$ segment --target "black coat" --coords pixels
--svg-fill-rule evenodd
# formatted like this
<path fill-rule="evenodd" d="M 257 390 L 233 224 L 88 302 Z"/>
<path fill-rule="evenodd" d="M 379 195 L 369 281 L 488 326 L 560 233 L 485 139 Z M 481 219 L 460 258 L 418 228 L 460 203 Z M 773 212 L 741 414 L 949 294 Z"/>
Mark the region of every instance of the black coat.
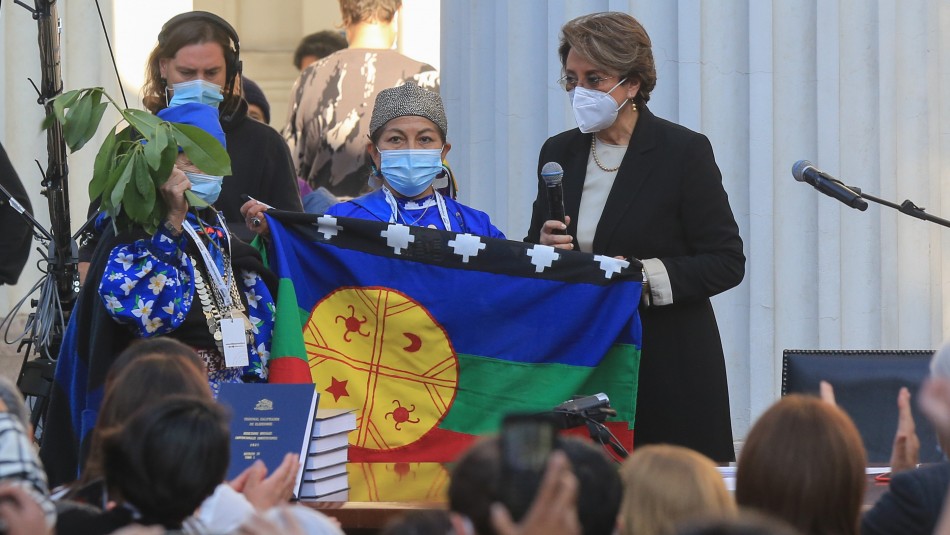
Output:
<path fill-rule="evenodd" d="M 0 284 L 16 284 L 19 277 L 28 259 L 32 237 L 32 228 L 30 223 L 10 205 L 5 195 L 0 195 L 0 228 L 4 229 L 0 237 L 0 254 L 4 260 L 0 265 Z M 25 189 L 1 143 L 0 146 L 0 183 L 14 199 L 20 203 L 27 212 L 32 213 L 30 201 Z"/>
<path fill-rule="evenodd" d="M 303 208 L 291 155 L 286 142 L 276 130 L 247 116 L 247 103 L 242 100 L 239 108 L 232 116 L 222 117 L 221 124 L 226 136 L 228 153 L 231 158 L 233 175 L 224 178 L 221 194 L 214 205 L 223 212 L 232 233 L 249 242 L 254 236 L 247 228 L 239 210 L 244 201 L 241 195 L 247 195 L 281 210 L 302 212 Z"/>
<path fill-rule="evenodd" d="M 709 298 L 742 282 L 745 261 L 738 229 L 707 137 L 655 116 L 645 106 L 641 106 L 637 123 L 595 232 L 592 252 L 603 255 L 661 259 L 669 274 L 674 304 L 642 309 L 643 341 L 635 426 L 635 444 L 670 443 L 691 447 L 720 462 L 734 459 L 725 365 L 718 327 Z M 540 150 L 539 167 L 548 162 L 558 162 L 564 169 L 563 183 L 566 214 L 572 218 L 567 231 L 577 244 L 576 225 L 593 135 L 574 129 L 548 139 Z M 541 224 L 548 219 L 546 189 L 539 177 L 539 188 L 526 241 L 539 242 Z"/>
<path fill-rule="evenodd" d="M 872 508 L 862 518 L 861 535 L 928 535 L 933 532 L 940 515 L 950 482 L 950 463 L 944 462 L 895 474 L 890 481 L 889 488 Z"/>

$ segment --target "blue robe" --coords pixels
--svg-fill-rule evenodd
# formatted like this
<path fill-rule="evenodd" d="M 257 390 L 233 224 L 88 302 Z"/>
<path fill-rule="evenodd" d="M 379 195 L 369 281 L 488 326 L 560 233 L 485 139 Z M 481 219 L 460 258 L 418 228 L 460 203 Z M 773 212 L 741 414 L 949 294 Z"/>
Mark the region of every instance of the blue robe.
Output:
<path fill-rule="evenodd" d="M 448 197 L 443 197 L 446 207 L 451 228 L 445 228 L 433 195 L 422 199 L 411 200 L 396 198 L 399 209 L 396 222 L 414 226 L 422 226 L 461 233 L 466 233 L 486 237 L 506 239 L 503 233 L 492 224 L 488 215 L 483 212 L 466 206 Z M 386 199 L 385 192 L 380 189 L 376 191 L 355 199 L 334 205 L 327 210 L 326 215 L 384 221 L 391 221 L 392 210 Z"/>

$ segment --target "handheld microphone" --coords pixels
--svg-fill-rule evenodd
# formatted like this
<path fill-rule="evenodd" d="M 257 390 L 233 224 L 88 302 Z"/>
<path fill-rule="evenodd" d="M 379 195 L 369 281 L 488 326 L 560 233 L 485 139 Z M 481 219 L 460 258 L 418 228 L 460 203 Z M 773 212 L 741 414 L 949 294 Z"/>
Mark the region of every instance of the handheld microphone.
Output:
<path fill-rule="evenodd" d="M 805 182 L 811 185 L 820 192 L 828 196 L 836 199 L 852 208 L 865 211 L 869 204 L 860 196 L 860 189 L 856 192 L 830 175 L 819 170 L 808 160 L 800 160 L 793 165 L 792 170 L 793 177 L 800 182 Z"/>
<path fill-rule="evenodd" d="M 542 167 L 541 176 L 546 185 L 548 198 L 550 219 L 566 222 L 566 216 L 564 207 L 562 181 L 564 173 L 563 169 L 559 163 L 555 162 L 548 162 Z M 554 234 L 565 234 L 564 230 L 557 229 L 551 232 Z"/>

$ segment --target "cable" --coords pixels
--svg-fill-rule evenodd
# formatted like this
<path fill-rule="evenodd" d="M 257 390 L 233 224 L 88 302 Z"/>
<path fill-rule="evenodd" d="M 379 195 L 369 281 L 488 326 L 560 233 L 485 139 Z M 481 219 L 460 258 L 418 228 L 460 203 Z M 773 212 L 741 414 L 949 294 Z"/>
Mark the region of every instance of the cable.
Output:
<path fill-rule="evenodd" d="M 585 414 L 580 415 L 586 420 L 587 426 L 592 438 L 598 441 L 604 449 L 616 462 L 621 463 L 629 454 L 621 442 L 610 430 L 605 424 Z M 604 435 L 608 437 L 604 441 Z"/>
<path fill-rule="evenodd" d="M 118 84 L 122 97 L 125 108 L 129 108 L 129 106 L 118 69 L 117 64 L 107 29 L 105 24 L 100 5 L 99 0 L 96 0 L 96 5 L 105 38 L 115 72 Z"/>

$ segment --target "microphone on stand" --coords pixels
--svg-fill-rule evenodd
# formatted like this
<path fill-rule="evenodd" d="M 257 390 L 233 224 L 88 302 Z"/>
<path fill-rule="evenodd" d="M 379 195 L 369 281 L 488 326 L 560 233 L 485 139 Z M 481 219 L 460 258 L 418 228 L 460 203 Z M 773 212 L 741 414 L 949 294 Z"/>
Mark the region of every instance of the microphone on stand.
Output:
<path fill-rule="evenodd" d="M 617 416 L 617 411 L 611 407 L 608 397 L 604 392 L 589 396 L 576 397 L 559 404 L 550 411 L 555 415 L 557 422 L 562 429 L 570 429 L 575 427 L 586 426 L 591 438 L 605 447 L 609 446 L 620 460 L 628 456 L 628 452 L 604 424 L 607 418 Z"/>
<path fill-rule="evenodd" d="M 604 393 L 599 393 L 594 395 L 580 397 L 565 401 L 553 408 L 552 412 L 556 414 L 562 428 L 567 429 L 584 425 L 590 418 L 602 423 L 609 416 L 616 416 L 616 411 L 610 407 L 609 397 Z"/>
<path fill-rule="evenodd" d="M 807 183 L 823 194 L 836 199 L 852 208 L 865 211 L 869 204 L 861 197 L 859 188 L 851 189 L 830 175 L 819 170 L 808 160 L 800 160 L 793 165 L 792 170 L 793 177 L 798 181 Z"/>
<path fill-rule="evenodd" d="M 564 173 L 563 168 L 556 162 L 548 162 L 542 167 L 541 176 L 546 185 L 548 198 L 550 219 L 566 223 L 566 216 L 564 207 L 562 182 Z M 551 234 L 565 234 L 565 230 L 555 229 Z"/>

